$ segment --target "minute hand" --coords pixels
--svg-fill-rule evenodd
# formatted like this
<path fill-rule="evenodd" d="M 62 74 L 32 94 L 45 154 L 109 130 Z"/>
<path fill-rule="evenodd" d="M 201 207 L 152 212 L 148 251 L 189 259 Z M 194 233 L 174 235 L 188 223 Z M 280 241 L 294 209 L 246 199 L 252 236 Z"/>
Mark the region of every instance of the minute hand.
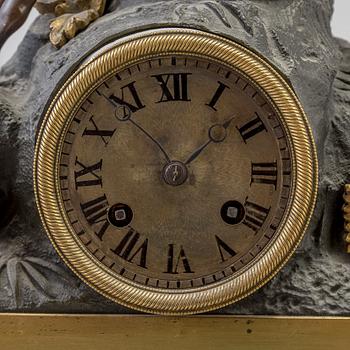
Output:
<path fill-rule="evenodd" d="M 149 133 L 141 126 L 135 121 L 132 118 L 132 113 L 129 107 L 125 105 L 121 104 L 118 103 L 104 95 L 103 96 L 104 98 L 115 107 L 118 108 L 123 109 L 123 117 L 116 117 L 121 121 L 128 121 L 132 123 L 134 125 L 148 137 L 153 143 L 157 145 L 157 146 L 161 151 L 165 157 L 168 163 L 169 162 L 171 161 L 170 158 L 165 150 L 159 142 Z"/>
<path fill-rule="evenodd" d="M 229 120 L 222 124 L 215 124 L 209 128 L 208 133 L 209 138 L 205 143 L 192 153 L 185 163 L 187 165 L 197 158 L 201 153 L 209 144 L 214 143 L 219 143 L 225 140 L 226 136 L 226 130 L 229 126 L 233 119 L 233 117 L 232 116 Z"/>
<path fill-rule="evenodd" d="M 156 144 L 161 151 L 165 157 L 168 163 L 169 162 L 171 161 L 170 158 L 165 150 L 161 144 L 155 139 L 142 127 L 132 119 L 130 117 L 129 121 L 133 124 L 141 131 L 150 139 Z"/>

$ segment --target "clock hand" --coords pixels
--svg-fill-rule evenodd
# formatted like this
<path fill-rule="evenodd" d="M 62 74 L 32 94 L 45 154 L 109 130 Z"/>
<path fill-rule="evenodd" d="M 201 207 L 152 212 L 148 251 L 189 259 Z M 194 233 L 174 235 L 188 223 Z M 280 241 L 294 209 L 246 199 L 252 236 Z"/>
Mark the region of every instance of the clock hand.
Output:
<path fill-rule="evenodd" d="M 224 127 L 225 131 L 229 126 L 234 118 L 234 116 L 229 119 L 224 123 L 221 125 Z"/>
<path fill-rule="evenodd" d="M 130 122 L 134 125 L 148 137 L 151 141 L 157 145 L 157 146 L 161 151 L 165 157 L 167 161 L 167 162 L 171 162 L 170 158 L 165 150 L 161 144 L 149 133 L 135 121 L 132 118 L 132 112 L 128 106 L 121 104 L 109 99 L 108 97 L 103 94 L 102 96 L 107 100 L 114 106 L 123 110 L 123 116 L 119 117 L 117 115 L 117 119 L 121 121 L 128 121 Z"/>
<path fill-rule="evenodd" d="M 197 158 L 202 151 L 213 141 L 211 140 L 209 140 L 204 144 L 191 154 L 191 156 L 186 160 L 185 165 L 187 165 L 192 162 L 195 158 Z"/>
<path fill-rule="evenodd" d="M 219 143 L 225 140 L 226 136 L 226 130 L 229 126 L 234 118 L 235 117 L 232 117 L 224 123 L 222 124 L 215 124 L 210 127 L 208 131 L 208 134 L 209 138 L 205 143 L 192 153 L 188 159 L 186 160 L 185 165 L 187 165 L 197 158 L 200 154 L 209 144 L 214 143 Z"/>
<path fill-rule="evenodd" d="M 156 144 L 161 151 L 165 157 L 167 161 L 167 162 L 171 162 L 170 158 L 167 153 L 159 142 L 155 139 L 144 129 L 137 123 L 133 120 L 134 119 L 129 118 L 129 121 L 133 124 L 147 136 Z"/>

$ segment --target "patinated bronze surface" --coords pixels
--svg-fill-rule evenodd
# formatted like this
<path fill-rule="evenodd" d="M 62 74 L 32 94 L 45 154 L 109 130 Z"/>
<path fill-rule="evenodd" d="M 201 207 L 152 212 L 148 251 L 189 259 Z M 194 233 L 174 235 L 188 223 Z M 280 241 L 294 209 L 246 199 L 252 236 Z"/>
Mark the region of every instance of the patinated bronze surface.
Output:
<path fill-rule="evenodd" d="M 343 208 L 344 216 L 344 221 L 345 235 L 344 239 L 346 244 L 346 249 L 349 254 L 350 252 L 350 185 L 346 183 L 344 190 L 344 196 L 343 194 L 344 202 Z"/>

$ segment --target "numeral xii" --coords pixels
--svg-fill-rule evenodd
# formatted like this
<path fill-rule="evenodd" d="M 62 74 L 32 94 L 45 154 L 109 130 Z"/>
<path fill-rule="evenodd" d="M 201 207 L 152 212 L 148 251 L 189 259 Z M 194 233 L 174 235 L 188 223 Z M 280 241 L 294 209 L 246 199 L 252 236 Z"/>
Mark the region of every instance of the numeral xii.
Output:
<path fill-rule="evenodd" d="M 192 73 L 171 73 L 173 74 L 168 74 L 152 75 L 157 80 L 160 85 L 162 92 L 160 99 L 157 103 L 163 102 L 176 101 L 190 101 L 188 94 L 188 77 Z"/>

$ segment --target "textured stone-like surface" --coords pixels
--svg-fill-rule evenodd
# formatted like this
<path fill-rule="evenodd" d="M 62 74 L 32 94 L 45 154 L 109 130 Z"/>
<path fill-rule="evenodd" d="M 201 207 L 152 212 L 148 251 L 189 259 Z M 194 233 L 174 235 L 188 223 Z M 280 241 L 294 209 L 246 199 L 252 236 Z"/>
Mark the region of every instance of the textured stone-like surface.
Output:
<path fill-rule="evenodd" d="M 341 315 L 350 314 L 350 259 L 342 250 L 342 234 L 341 197 L 343 184 L 349 180 L 350 140 L 348 131 L 350 126 L 350 49 L 347 44 L 332 38 L 330 27 L 332 0 L 282 0 L 190 1 L 120 0 L 116 11 L 106 15 L 98 20 L 87 30 L 58 51 L 47 43 L 49 17 L 43 16 L 36 21 L 15 56 L 0 72 L 0 157 L 2 168 L 0 174 L 0 207 L 2 215 L 0 222 L 0 311 L 90 312 L 131 312 L 103 298 L 81 282 L 67 269 L 54 251 L 41 226 L 35 205 L 32 187 L 32 162 L 36 127 L 47 100 L 57 84 L 72 65 L 78 64 L 86 54 L 99 44 L 133 31 L 156 26 L 177 25 L 212 31 L 241 41 L 266 57 L 280 69 L 293 85 L 310 120 L 316 141 L 320 164 L 320 192 L 315 213 L 305 238 L 294 256 L 277 276 L 259 291 L 244 300 L 224 309 L 219 313 L 264 314 L 317 314 Z"/>

